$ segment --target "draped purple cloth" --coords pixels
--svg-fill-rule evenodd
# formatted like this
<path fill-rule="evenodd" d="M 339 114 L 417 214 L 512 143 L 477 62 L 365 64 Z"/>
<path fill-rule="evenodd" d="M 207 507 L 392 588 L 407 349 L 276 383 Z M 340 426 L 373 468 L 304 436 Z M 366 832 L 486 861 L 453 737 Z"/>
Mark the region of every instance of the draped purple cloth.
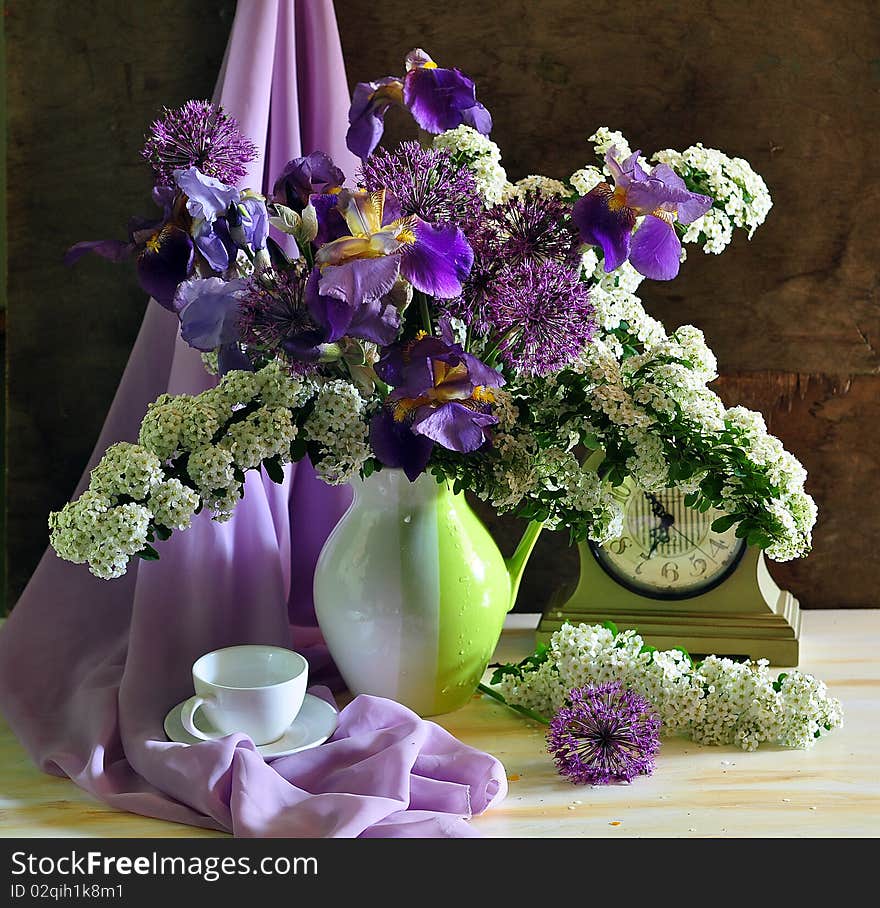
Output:
<path fill-rule="evenodd" d="M 220 525 L 201 513 L 189 530 L 160 545 L 161 561 L 134 563 L 125 578 L 105 583 L 47 551 L 0 635 L 0 707 L 24 746 L 43 770 L 68 777 L 110 805 L 140 814 L 252 836 L 454 836 L 474 834 L 464 820 L 505 795 L 506 783 L 502 765 L 392 701 L 359 696 L 341 712 L 338 732 L 322 747 L 266 764 L 245 735 L 189 746 L 167 742 L 162 724 L 166 711 L 192 693 L 191 664 L 202 653 L 228 644 L 259 643 L 293 646 L 310 657 L 313 680 L 331 668 L 316 639 L 311 578 L 321 545 L 350 500 L 350 490 L 328 488 L 305 463 L 287 468 L 284 483 L 275 485 L 262 474 L 248 473 L 245 496 L 231 521 Z M 349 99 L 332 0 L 240 0 L 215 96 L 265 152 L 244 184 L 264 188 L 290 158 L 315 149 L 325 150 L 351 175 L 356 163 L 343 144 Z M 147 404 L 162 392 L 195 394 L 212 384 L 197 353 L 179 340 L 175 316 L 151 302 L 88 469 L 115 440 L 134 440 Z M 87 469 L 76 494 L 88 483 Z"/>

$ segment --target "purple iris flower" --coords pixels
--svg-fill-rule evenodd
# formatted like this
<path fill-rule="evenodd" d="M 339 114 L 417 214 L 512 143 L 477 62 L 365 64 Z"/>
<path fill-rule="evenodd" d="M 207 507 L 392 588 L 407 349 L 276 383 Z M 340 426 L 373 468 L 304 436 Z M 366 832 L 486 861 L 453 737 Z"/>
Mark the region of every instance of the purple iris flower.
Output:
<path fill-rule="evenodd" d="M 459 228 L 453 225 L 433 226 L 415 216 L 390 219 L 396 212 L 386 212 L 385 191 L 370 192 L 342 190 L 338 197 L 338 207 L 351 233 L 322 246 L 315 257 L 322 274 L 319 292 L 342 299 L 351 306 L 388 294 L 400 274 L 422 293 L 441 298 L 452 298 L 458 296 L 473 264 L 473 251 Z"/>
<path fill-rule="evenodd" d="M 349 115 L 349 128 L 346 139 L 348 149 L 363 159 L 368 158 L 380 140 L 384 129 L 384 115 L 392 105 L 408 107 L 418 126 L 434 135 L 466 124 L 483 134 L 488 134 L 492 127 L 492 119 L 487 109 L 476 100 L 474 82 L 457 69 L 440 68 L 425 51 L 416 48 L 406 56 L 406 75 L 402 77 L 386 77 L 375 82 L 359 83 L 355 88 Z"/>
<path fill-rule="evenodd" d="M 307 156 L 295 158 L 286 165 L 273 187 L 272 200 L 300 213 L 309 203 L 315 208 L 318 224 L 318 233 L 313 241 L 317 247 L 346 234 L 345 223 L 337 207 L 337 194 L 345 181 L 345 175 L 333 162 L 329 156 L 322 152 L 313 152 Z"/>
<path fill-rule="evenodd" d="M 190 215 L 195 219 L 203 219 L 209 223 L 213 223 L 217 217 L 225 213 L 230 206 L 240 201 L 240 191 L 236 188 L 204 174 L 194 167 L 174 171 L 176 184 L 187 197 L 186 207 Z"/>
<path fill-rule="evenodd" d="M 115 262 L 120 262 L 134 255 L 136 259 L 136 271 L 139 282 L 144 291 L 164 307 L 173 310 L 173 298 L 178 285 L 192 273 L 195 259 L 195 247 L 188 231 L 172 222 L 174 191 L 166 187 L 156 187 L 153 191 L 153 199 L 163 210 L 163 218 L 157 219 L 131 218 L 129 225 L 129 241 L 111 240 L 85 241 L 74 244 L 67 252 L 64 259 L 65 265 L 72 265 L 88 252 Z"/>
<path fill-rule="evenodd" d="M 259 197 L 251 195 L 245 197 L 237 204 L 232 204 L 225 214 L 229 229 L 229 234 L 236 244 L 242 247 L 248 245 L 257 250 L 265 248 L 269 230 L 269 220 L 265 201 Z"/>
<path fill-rule="evenodd" d="M 370 432 L 371 445 L 378 459 L 386 466 L 402 468 L 410 480 L 414 481 L 426 468 L 435 442 L 452 451 L 467 453 L 477 450 L 489 440 L 487 429 L 498 422 L 490 410 L 494 399 L 491 389 L 504 385 L 504 378 L 454 342 L 448 329 L 445 325 L 442 338 L 423 335 L 405 346 L 396 345 L 387 349 L 374 369 L 381 379 L 394 387 L 383 408 L 371 421 Z"/>
<path fill-rule="evenodd" d="M 181 324 L 181 337 L 191 346 L 203 352 L 210 352 L 222 346 L 236 342 L 239 338 L 239 312 L 241 297 L 247 286 L 247 281 L 243 279 L 228 281 L 215 277 L 191 279 L 180 284 L 174 299 L 174 306 L 179 315 Z"/>
<path fill-rule="evenodd" d="M 675 220 L 687 225 L 704 214 L 713 206 L 711 197 L 690 192 L 681 178 L 665 165 L 658 165 L 648 172 L 639 164 L 639 150 L 620 163 L 611 148 L 605 159 L 614 179 L 614 187 L 605 182 L 600 183 L 574 205 L 572 215 L 584 242 L 601 247 L 604 253 L 605 270 L 610 273 L 628 259 L 636 270 L 646 277 L 658 280 L 671 280 L 679 272 L 681 244 L 674 227 Z M 633 235 L 633 230 L 640 215 L 645 218 Z"/>
<path fill-rule="evenodd" d="M 293 159 L 284 168 L 274 184 L 272 199 L 300 212 L 308 204 L 312 195 L 320 195 L 332 193 L 341 188 L 345 179 L 343 172 L 335 165 L 330 157 L 322 152 L 313 152 L 306 156 Z"/>
<path fill-rule="evenodd" d="M 393 342 L 400 328 L 400 311 L 387 299 L 396 280 L 373 282 L 370 291 L 336 295 L 337 287 L 332 280 L 326 281 L 317 268 L 312 271 L 307 282 L 305 296 L 309 311 L 316 322 L 324 328 L 326 342 L 334 342 L 346 336 L 362 339 L 384 346 Z M 348 302 L 346 295 L 362 300 L 354 304 Z"/>

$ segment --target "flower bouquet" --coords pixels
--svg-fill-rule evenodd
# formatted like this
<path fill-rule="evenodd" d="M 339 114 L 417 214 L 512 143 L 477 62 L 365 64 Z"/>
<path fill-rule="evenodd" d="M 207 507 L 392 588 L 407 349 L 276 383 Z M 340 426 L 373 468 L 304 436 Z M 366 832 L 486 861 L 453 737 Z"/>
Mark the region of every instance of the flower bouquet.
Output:
<path fill-rule="evenodd" d="M 540 527 L 567 530 L 571 540 L 609 541 L 622 530 L 614 488 L 630 478 L 647 491 L 673 487 L 687 491 L 689 506 L 723 511 L 722 522 L 779 561 L 808 553 L 816 509 L 803 487 L 806 471 L 767 431 L 760 414 L 725 406 L 707 386 L 716 376 L 715 359 L 698 329 L 687 325 L 669 333 L 645 311 L 636 293 L 641 281 L 675 278 L 689 243 L 720 253 L 738 228 L 752 235 L 772 206 L 767 187 L 746 161 L 700 146 L 643 157 L 620 133 L 601 127 L 590 138 L 595 159 L 563 181 L 535 175 L 509 183 L 490 133 L 492 120 L 468 77 L 415 49 L 406 57 L 404 74 L 357 85 L 349 115 L 348 146 L 363 161 L 358 173 L 345 175 L 320 151 L 288 162 L 267 196 L 238 185 L 257 150 L 222 109 L 194 100 L 154 122 L 142 154 L 155 171 L 154 197 L 162 216 L 132 223 L 127 241 L 80 242 L 67 254 L 70 262 L 89 251 L 116 260 L 133 257 L 144 291 L 179 318 L 181 335 L 220 377 L 215 388 L 195 396 L 162 396 L 149 407 L 137 442 L 113 445 L 93 472 L 89 490 L 49 518 L 55 552 L 106 579 L 122 575 L 131 557 L 158 558 L 157 544 L 205 509 L 217 520 L 228 520 L 243 493 L 244 472 L 260 468 L 281 482 L 286 464 L 308 457 L 325 483 L 365 486 L 382 474 L 477 497 L 530 522 L 500 608 L 509 609 L 521 570 Z M 393 105 L 410 111 L 422 140 L 381 149 L 384 114 Z M 458 686 L 473 691 L 498 636 L 491 627 Z M 440 556 L 433 575 L 399 587 L 436 586 L 454 568 Z"/>

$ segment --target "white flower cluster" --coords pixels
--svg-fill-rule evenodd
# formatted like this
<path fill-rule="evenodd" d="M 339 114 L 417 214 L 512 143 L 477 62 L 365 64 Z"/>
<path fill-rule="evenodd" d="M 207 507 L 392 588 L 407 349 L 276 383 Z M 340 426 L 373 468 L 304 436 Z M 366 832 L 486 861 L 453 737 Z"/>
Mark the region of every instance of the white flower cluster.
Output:
<path fill-rule="evenodd" d="M 573 173 L 569 179 L 569 183 L 579 195 L 583 196 L 590 192 L 596 185 L 606 180 L 606 175 L 600 169 L 590 165 L 587 165 Z"/>
<path fill-rule="evenodd" d="M 366 404 L 356 386 L 347 381 L 341 379 L 328 381 L 319 388 L 314 409 L 303 427 L 308 439 L 320 445 L 321 453 L 315 464 L 316 473 L 326 484 L 335 485 L 347 483 L 357 474 L 372 452 L 368 442 L 368 425 L 365 418 Z"/>
<path fill-rule="evenodd" d="M 769 434 L 761 414 L 742 407 L 734 407 L 725 412 L 725 427 L 736 437 L 736 444 L 743 450 L 748 461 L 763 472 L 768 482 L 776 491 L 776 496 L 766 501 L 766 507 L 782 530 L 766 550 L 768 556 L 777 561 L 786 561 L 801 557 L 810 548 L 812 531 L 817 517 L 817 510 L 814 500 L 803 488 L 807 473 L 801 463 L 784 447 L 779 439 Z M 723 490 L 725 501 L 724 510 L 733 513 L 742 512 L 745 495 L 735 482 L 730 480 Z"/>
<path fill-rule="evenodd" d="M 663 734 L 684 734 L 704 745 L 735 745 L 747 751 L 754 751 L 761 743 L 808 749 L 825 733 L 843 724 L 840 702 L 828 696 L 826 685 L 812 676 L 796 671 L 772 678 L 766 661 L 740 663 L 713 655 L 696 665 L 680 650 L 659 651 L 647 646 L 634 630 L 617 633 L 602 625 L 566 624 L 552 635 L 546 660 L 535 667 L 525 666 L 517 673 L 506 674 L 497 687 L 509 703 L 525 707 L 550 717 L 564 705 L 569 692 L 575 688 L 617 680 L 648 699 L 660 713 Z"/>
<path fill-rule="evenodd" d="M 555 197 L 564 198 L 569 195 L 569 190 L 561 181 L 537 174 L 532 174 L 518 181 L 514 184 L 508 184 L 503 195 L 504 200 L 524 197 L 529 193 L 544 197 Z"/>
<path fill-rule="evenodd" d="M 112 579 L 124 574 L 130 557 L 143 549 L 146 545 L 151 515 L 147 508 L 136 503 L 116 504 L 111 498 L 94 491 L 88 490 L 75 501 L 67 504 L 61 511 L 49 514 L 50 543 L 61 558 L 76 563 L 87 563 L 91 572 L 101 579 Z"/>
<path fill-rule="evenodd" d="M 608 151 L 615 149 L 618 158 L 622 159 L 630 156 L 632 152 L 629 142 L 620 131 L 613 130 L 606 126 L 601 126 L 588 139 L 592 144 L 597 157 L 604 158 Z M 605 174 L 609 172 L 603 168 Z"/>
<path fill-rule="evenodd" d="M 149 534 L 152 512 L 141 502 L 155 492 L 163 499 L 164 476 L 159 459 L 151 452 L 140 446 L 128 443 L 120 443 L 110 447 L 91 475 L 90 487 L 80 498 L 49 516 L 50 542 L 59 556 L 75 563 L 88 563 L 91 572 L 102 579 L 116 578 L 124 573 L 130 557 L 144 549 Z"/>
<path fill-rule="evenodd" d="M 683 239 L 684 243 L 702 243 L 705 253 L 720 253 L 730 243 L 734 227 L 747 230 L 749 239 L 764 221 L 772 205 L 772 200 L 765 182 L 743 158 L 732 158 L 717 149 L 706 148 L 699 143 L 680 152 L 670 149 L 658 152 L 651 157 L 654 162 L 666 164 L 686 180 L 691 188 L 709 194 L 714 200 L 714 207 L 701 218 L 689 225 Z"/>
<path fill-rule="evenodd" d="M 803 488 L 807 473 L 776 437 L 769 435 L 761 415 L 741 408 L 725 409 L 719 397 L 706 386 L 717 376 L 715 358 L 705 342 L 702 332 L 692 326 L 683 326 L 667 336 L 661 324 L 646 314 L 638 298 L 627 287 L 628 277 L 624 269 L 607 276 L 597 270 L 592 293 L 599 333 L 571 370 L 582 375 L 582 387 L 591 408 L 609 422 L 595 433 L 602 442 L 623 443 L 632 451 L 624 464 L 635 482 L 649 491 L 669 485 L 668 465 L 691 438 L 700 452 L 714 438 L 718 449 L 732 451 L 731 442 L 752 468 L 744 478 L 732 460 L 730 469 L 717 473 L 723 480 L 718 507 L 728 514 L 754 514 L 756 507 L 772 528 L 765 552 L 774 560 L 783 561 L 803 556 L 810 548 L 817 507 Z M 559 419 L 566 405 L 535 388 L 533 410 L 544 408 Z M 673 483 L 684 492 L 695 491 L 707 474 L 699 471 Z M 756 494 L 753 482 L 756 478 L 767 487 L 767 494 Z M 631 350 L 634 342 L 642 352 Z"/>
<path fill-rule="evenodd" d="M 478 191 L 488 206 L 501 201 L 509 185 L 506 173 L 501 164 L 501 153 L 497 144 L 471 127 L 463 125 L 438 135 L 433 140 L 433 148 L 449 150 L 457 161 L 468 168 L 474 175 Z"/>
<path fill-rule="evenodd" d="M 51 543 L 60 557 L 78 563 L 87 563 L 93 574 L 106 580 L 124 574 L 130 557 L 144 551 L 154 529 L 186 529 L 199 505 L 207 506 L 216 520 L 228 519 L 240 497 L 242 473 L 273 457 L 284 463 L 290 459 L 290 446 L 297 433 L 290 411 L 306 402 L 315 391 L 312 384 L 289 376 L 279 364 L 272 364 L 257 373 L 229 372 L 216 387 L 193 397 L 163 395 L 150 405 L 139 432 L 139 444 L 121 443 L 111 446 L 92 472 L 88 491 L 49 518 Z"/>

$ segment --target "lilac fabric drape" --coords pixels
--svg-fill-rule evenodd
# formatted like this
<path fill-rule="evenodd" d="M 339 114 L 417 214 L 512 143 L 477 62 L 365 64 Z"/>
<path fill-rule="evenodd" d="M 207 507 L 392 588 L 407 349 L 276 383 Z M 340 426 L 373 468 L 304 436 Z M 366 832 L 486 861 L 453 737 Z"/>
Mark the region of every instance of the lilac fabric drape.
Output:
<path fill-rule="evenodd" d="M 123 579 L 105 583 L 47 551 L 0 636 L 0 707 L 19 738 L 42 770 L 69 777 L 112 806 L 141 814 L 248 835 L 470 835 L 465 818 L 503 797 L 507 783 L 499 761 L 458 742 L 439 727 L 386 700 L 360 696 L 342 711 L 336 736 L 321 748 L 266 764 L 243 734 L 189 747 L 166 741 L 162 725 L 167 710 L 193 692 L 189 666 L 201 653 L 240 642 L 291 645 L 310 656 L 313 680 L 329 665 L 317 644 L 311 588 L 314 565 L 324 540 L 349 502 L 350 490 L 323 486 L 307 463 L 286 469 L 285 483 L 276 485 L 260 474 L 248 474 L 245 497 L 231 522 L 219 525 L 201 514 L 190 530 L 161 545 L 161 561 L 134 565 Z M 343 145 L 348 96 L 332 0 L 240 0 L 215 96 L 266 153 L 253 166 L 245 185 L 265 188 L 288 160 L 304 151 L 325 150 L 351 175 L 356 163 Z M 134 439 L 147 404 L 161 393 L 197 393 L 211 384 L 197 353 L 179 340 L 176 317 L 151 302 L 88 470 L 113 441 Z M 89 481 L 85 471 L 76 495 Z"/>

